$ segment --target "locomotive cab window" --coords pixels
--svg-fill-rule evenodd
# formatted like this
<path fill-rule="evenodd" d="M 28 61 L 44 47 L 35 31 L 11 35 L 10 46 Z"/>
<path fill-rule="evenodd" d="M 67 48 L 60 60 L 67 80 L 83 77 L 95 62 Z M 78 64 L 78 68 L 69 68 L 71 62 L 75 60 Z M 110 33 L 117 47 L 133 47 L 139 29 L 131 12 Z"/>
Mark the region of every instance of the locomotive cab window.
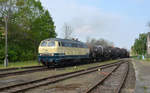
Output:
<path fill-rule="evenodd" d="M 41 44 L 41 46 L 46 46 L 47 44 L 46 40 L 45 42 L 44 40 Z"/>
<path fill-rule="evenodd" d="M 53 41 L 49 41 L 48 43 L 48 47 L 54 47 L 55 46 L 55 42 Z"/>

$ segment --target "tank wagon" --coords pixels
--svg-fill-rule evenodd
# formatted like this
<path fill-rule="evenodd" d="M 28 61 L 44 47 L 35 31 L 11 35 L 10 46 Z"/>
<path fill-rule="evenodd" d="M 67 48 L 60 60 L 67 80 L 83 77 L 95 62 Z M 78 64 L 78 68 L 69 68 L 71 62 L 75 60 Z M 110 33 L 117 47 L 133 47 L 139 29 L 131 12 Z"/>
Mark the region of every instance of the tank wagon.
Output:
<path fill-rule="evenodd" d="M 117 47 L 105 47 L 98 45 L 96 46 L 94 46 L 90 48 L 90 59 L 98 61 L 103 60 L 108 60 L 122 58 L 128 58 L 129 56 L 129 54 L 127 50 L 122 48 L 123 49 L 121 49 Z"/>
<path fill-rule="evenodd" d="M 76 40 L 63 39 L 57 38 L 50 38 L 45 40 L 44 40 L 40 43 L 38 51 L 39 53 L 38 57 L 38 61 L 42 63 L 43 65 L 48 66 L 48 67 L 52 65 L 65 64 L 70 64 L 80 62 L 90 62 L 106 60 L 121 58 L 124 58 L 129 57 L 129 54 L 127 50 L 126 49 L 122 49 L 115 47 L 104 47 L 100 45 L 96 45 L 89 47 L 84 43 Z"/>

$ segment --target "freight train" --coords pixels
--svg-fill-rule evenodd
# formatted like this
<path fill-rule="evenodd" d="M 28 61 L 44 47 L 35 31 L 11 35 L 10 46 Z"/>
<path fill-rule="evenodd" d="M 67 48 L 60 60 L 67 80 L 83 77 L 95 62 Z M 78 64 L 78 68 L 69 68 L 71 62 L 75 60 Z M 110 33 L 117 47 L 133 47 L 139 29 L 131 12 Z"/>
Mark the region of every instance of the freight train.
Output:
<path fill-rule="evenodd" d="M 115 47 L 104 47 L 100 45 L 94 45 L 89 47 L 84 43 L 77 40 L 62 39 L 58 38 L 51 38 L 44 40 L 40 43 L 38 51 L 39 53 L 38 57 L 38 61 L 42 63 L 45 66 L 49 66 L 47 67 L 54 65 L 71 64 L 81 62 L 90 62 L 106 60 L 121 58 L 125 58 L 129 57 L 129 54 L 127 50 L 126 49 L 122 49 Z"/>

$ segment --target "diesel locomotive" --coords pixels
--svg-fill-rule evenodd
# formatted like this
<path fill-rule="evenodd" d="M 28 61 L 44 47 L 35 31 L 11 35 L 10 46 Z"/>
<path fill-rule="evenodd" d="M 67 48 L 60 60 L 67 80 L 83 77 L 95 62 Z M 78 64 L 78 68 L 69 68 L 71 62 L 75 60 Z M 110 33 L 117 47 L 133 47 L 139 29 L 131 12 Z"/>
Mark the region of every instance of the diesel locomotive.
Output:
<path fill-rule="evenodd" d="M 77 40 L 62 39 L 58 38 L 50 38 L 45 40 L 44 40 L 40 43 L 38 51 L 39 53 L 38 57 L 38 61 L 42 63 L 44 65 L 49 67 L 49 66 L 53 65 L 66 64 L 70 64 L 84 61 L 89 62 L 99 61 L 112 59 L 123 58 L 129 57 L 129 55 L 126 49 L 115 48 L 111 47 L 103 47 L 99 45 L 94 45 L 90 47 L 89 47 L 84 43 Z"/>

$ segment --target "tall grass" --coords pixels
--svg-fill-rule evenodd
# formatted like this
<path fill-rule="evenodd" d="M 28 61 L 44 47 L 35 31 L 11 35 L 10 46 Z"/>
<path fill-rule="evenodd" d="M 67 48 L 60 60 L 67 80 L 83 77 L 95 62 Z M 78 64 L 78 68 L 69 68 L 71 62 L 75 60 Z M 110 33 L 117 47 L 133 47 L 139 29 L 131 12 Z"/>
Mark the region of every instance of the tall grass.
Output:
<path fill-rule="evenodd" d="M 9 62 L 7 69 L 8 68 L 19 67 L 32 66 L 38 66 L 39 64 L 37 61 L 24 61 L 22 62 Z M 0 69 L 2 68 L 6 68 L 4 66 L 4 64 L 0 64 Z M 40 65 L 41 65 L 42 64 L 40 64 Z"/>

